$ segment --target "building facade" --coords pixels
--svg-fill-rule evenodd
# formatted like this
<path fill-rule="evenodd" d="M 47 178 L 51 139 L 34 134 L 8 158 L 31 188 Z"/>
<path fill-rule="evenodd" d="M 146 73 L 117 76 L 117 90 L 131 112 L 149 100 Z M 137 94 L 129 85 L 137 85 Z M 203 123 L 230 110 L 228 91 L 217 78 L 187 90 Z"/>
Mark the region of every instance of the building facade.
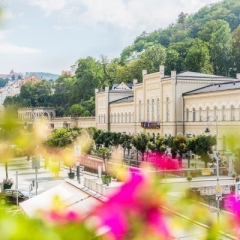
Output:
<path fill-rule="evenodd" d="M 204 122 L 204 116 L 202 116 L 199 126 L 199 130 L 195 129 L 190 123 L 190 109 L 196 108 L 202 104 L 202 108 L 201 113 L 195 113 L 194 120 L 199 114 L 202 115 L 209 101 L 209 106 L 216 102 L 225 101 L 225 107 L 230 106 L 232 100 L 230 96 L 231 92 L 225 93 L 225 98 L 220 95 L 224 92 L 211 94 L 208 94 L 212 97 L 207 97 L 201 93 L 197 93 L 198 89 L 203 89 L 209 86 L 217 86 L 227 84 L 233 84 L 233 82 L 237 82 L 237 78 L 229 78 L 221 76 L 191 72 L 185 72 L 178 74 L 173 70 L 170 76 L 164 75 L 164 66 L 160 66 L 159 72 L 150 74 L 143 70 L 143 83 L 138 83 L 134 80 L 132 90 L 122 89 L 121 91 L 113 89 L 105 88 L 105 91 L 100 92 L 96 89 L 95 93 L 96 105 L 96 127 L 103 130 L 113 131 L 136 135 L 137 134 L 143 132 L 151 134 L 149 135 L 158 134 L 165 136 L 187 135 L 188 134 L 197 135 L 204 132 L 204 127 L 210 120 Z M 198 99 L 194 106 L 195 98 L 198 94 Z M 234 107 L 238 104 L 233 103 Z M 185 107 L 188 106 L 189 110 Z"/>

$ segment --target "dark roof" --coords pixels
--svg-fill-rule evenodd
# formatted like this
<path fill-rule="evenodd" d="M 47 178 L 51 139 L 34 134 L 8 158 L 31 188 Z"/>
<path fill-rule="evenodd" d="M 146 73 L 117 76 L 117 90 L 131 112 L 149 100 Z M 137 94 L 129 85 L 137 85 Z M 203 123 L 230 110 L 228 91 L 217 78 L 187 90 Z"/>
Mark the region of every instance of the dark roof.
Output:
<path fill-rule="evenodd" d="M 195 78 L 199 80 L 201 79 L 203 80 L 207 80 L 205 79 L 209 80 L 209 79 L 214 81 L 215 80 L 226 80 L 231 81 L 236 80 L 236 78 L 232 78 L 224 76 L 220 76 L 216 75 L 202 73 L 187 71 L 183 72 L 182 72 L 176 75 L 178 79 L 186 79 Z M 163 79 L 166 78 L 172 77 L 170 76 L 164 76 Z"/>
<path fill-rule="evenodd" d="M 184 93 L 183 92 L 183 96 L 187 95 L 203 93 L 214 92 L 220 91 L 231 90 L 240 89 L 240 81 L 231 81 L 233 82 L 228 82 L 216 84 L 209 85 L 201 88 Z"/>
<path fill-rule="evenodd" d="M 110 101 L 110 104 L 115 103 L 129 102 L 133 102 L 134 98 L 134 96 L 127 96 L 129 97 L 125 97 L 121 99 L 112 101 L 111 103 Z"/>

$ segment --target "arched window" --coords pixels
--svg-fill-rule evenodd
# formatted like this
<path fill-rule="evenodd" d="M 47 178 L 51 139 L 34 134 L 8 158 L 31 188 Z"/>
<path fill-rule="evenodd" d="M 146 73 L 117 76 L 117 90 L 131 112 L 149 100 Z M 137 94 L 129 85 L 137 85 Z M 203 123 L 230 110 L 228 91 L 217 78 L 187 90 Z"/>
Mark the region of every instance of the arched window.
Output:
<path fill-rule="evenodd" d="M 202 108 L 199 108 L 199 121 L 202 121 Z"/>
<path fill-rule="evenodd" d="M 101 123 L 101 115 L 99 113 L 98 119 L 98 123 Z"/>
<path fill-rule="evenodd" d="M 160 121 L 160 101 L 158 97 L 157 102 L 157 121 Z"/>
<path fill-rule="evenodd" d="M 114 114 L 114 123 L 116 123 L 116 114 Z"/>
<path fill-rule="evenodd" d="M 209 119 L 209 115 L 210 111 L 209 107 L 207 107 L 206 112 L 206 118 Z"/>
<path fill-rule="evenodd" d="M 155 105 L 154 107 L 155 103 L 154 99 L 152 99 L 152 100 L 152 121 L 155 121 Z"/>
<path fill-rule="evenodd" d="M 147 121 L 149 121 L 150 109 L 150 102 L 151 101 L 147 100 Z"/>
<path fill-rule="evenodd" d="M 120 123 L 120 114 L 118 112 L 118 116 L 117 123 Z"/>
<path fill-rule="evenodd" d="M 131 123 L 131 113 L 129 111 L 129 123 Z"/>
<path fill-rule="evenodd" d="M 216 121 L 218 117 L 217 112 L 217 107 L 215 105 L 214 110 L 213 114 L 215 120 L 216 118 Z"/>
<path fill-rule="evenodd" d="M 138 118 L 140 119 L 138 119 L 140 123 L 142 120 L 142 115 L 141 111 L 142 105 L 141 107 L 142 103 L 141 105 L 141 99 L 139 102 L 139 117 Z"/>
<path fill-rule="evenodd" d="M 169 101 L 169 97 L 167 97 L 166 100 L 166 121 L 168 122 L 170 119 L 170 106 L 168 105 L 170 105 Z"/>
<path fill-rule="evenodd" d="M 224 105 L 222 108 L 222 121 L 225 121 L 226 119 L 226 111 L 224 110 L 226 110 Z"/>
<path fill-rule="evenodd" d="M 196 120 L 196 111 L 194 107 L 193 109 L 193 122 L 197 121 Z"/>
<path fill-rule="evenodd" d="M 127 123 L 127 113 L 125 113 L 125 123 Z"/>
<path fill-rule="evenodd" d="M 121 113 L 121 123 L 123 123 L 123 113 Z"/>
<path fill-rule="evenodd" d="M 235 111 L 233 110 L 235 110 L 233 105 L 232 105 L 230 110 L 231 120 L 232 121 L 236 120 L 235 119 Z"/>
<path fill-rule="evenodd" d="M 186 120 L 188 123 L 189 119 L 189 109 L 186 109 Z"/>

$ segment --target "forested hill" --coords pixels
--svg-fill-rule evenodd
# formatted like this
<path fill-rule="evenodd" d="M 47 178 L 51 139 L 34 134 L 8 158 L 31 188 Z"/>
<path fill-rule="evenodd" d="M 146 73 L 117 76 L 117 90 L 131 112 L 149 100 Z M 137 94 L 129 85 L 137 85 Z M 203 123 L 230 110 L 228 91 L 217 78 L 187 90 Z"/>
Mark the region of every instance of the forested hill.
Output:
<path fill-rule="evenodd" d="M 59 77 L 57 76 L 59 75 L 50 73 L 42 72 L 26 72 L 25 76 L 26 74 L 26 78 L 27 77 L 33 74 L 40 78 L 48 80 L 55 80 Z"/>
<path fill-rule="evenodd" d="M 126 47 L 121 54 L 121 59 L 124 61 L 135 52 L 141 52 L 157 44 L 160 44 L 166 48 L 166 53 L 165 64 L 167 72 L 170 73 L 170 70 L 175 69 L 179 72 L 186 70 L 224 75 L 230 75 L 234 76 L 237 71 L 240 72 L 240 41 L 239 43 L 240 35 L 240 0 L 225 0 L 218 3 L 212 4 L 204 7 L 194 14 L 180 13 L 176 22 L 171 24 L 167 28 L 156 30 L 150 33 L 144 32 L 134 40 L 133 45 Z"/>
<path fill-rule="evenodd" d="M 35 85 L 27 84 L 21 88 L 21 92 L 19 96 L 9 97 L 5 99 L 4 106 L 13 105 L 18 107 L 41 106 L 55 106 L 57 110 L 57 115 L 61 116 L 70 114 L 74 116 L 86 116 L 95 114 L 94 95 L 94 89 L 103 90 L 105 85 L 111 87 L 113 83 L 130 82 L 134 79 L 142 80 L 142 70 L 146 69 L 148 73 L 157 72 L 159 69 L 159 65 L 165 65 L 165 75 L 170 74 L 170 70 L 176 70 L 178 73 L 182 71 L 190 71 L 213 74 L 231 76 L 235 77 L 237 72 L 240 73 L 240 0 L 224 0 L 224 1 L 206 6 L 194 14 L 180 13 L 175 23 L 170 24 L 166 29 L 159 29 L 150 33 L 145 32 L 136 38 L 133 45 L 126 47 L 122 52 L 120 57 L 110 60 L 103 54 L 98 61 L 91 56 L 79 59 L 79 63 L 75 76 L 71 77 L 63 75 L 59 76 L 54 82 L 43 81 Z M 130 57 L 135 51 L 140 55 L 133 61 L 129 61 Z"/>

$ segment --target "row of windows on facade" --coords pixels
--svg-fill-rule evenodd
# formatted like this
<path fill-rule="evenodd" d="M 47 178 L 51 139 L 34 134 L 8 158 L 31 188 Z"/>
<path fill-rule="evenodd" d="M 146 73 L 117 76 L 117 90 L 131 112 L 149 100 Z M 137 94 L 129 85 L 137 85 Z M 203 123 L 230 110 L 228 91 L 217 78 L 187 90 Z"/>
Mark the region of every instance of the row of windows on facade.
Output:
<path fill-rule="evenodd" d="M 153 98 L 150 104 L 150 100 L 147 100 L 146 109 L 146 121 L 160 121 L 160 102 L 159 97 L 156 102 L 156 104 L 154 99 Z M 168 96 L 166 99 L 166 121 L 168 122 L 170 119 L 170 101 Z M 141 122 L 142 120 L 142 112 L 143 104 L 141 100 L 139 101 L 138 112 L 138 122 Z"/>
<path fill-rule="evenodd" d="M 205 121 L 209 120 L 210 121 L 214 120 L 219 121 L 224 121 L 228 120 L 232 121 L 237 120 L 236 115 L 237 111 L 238 113 L 238 118 L 240 121 L 240 108 L 236 109 L 232 105 L 228 110 L 224 105 L 221 109 L 217 109 L 217 107 L 214 107 L 214 108 L 211 112 L 209 107 L 205 110 L 204 110 L 201 108 L 200 107 L 197 111 L 194 107 L 191 111 L 188 109 L 186 109 L 186 121 L 194 121 L 192 122 L 199 121 Z M 203 116 L 204 114 L 205 116 L 205 117 Z"/>
<path fill-rule="evenodd" d="M 160 101 L 158 98 L 156 104 L 154 99 L 152 99 L 152 103 L 150 105 L 150 100 L 147 100 L 146 111 L 146 119 L 143 120 L 150 121 L 160 121 Z M 110 117 L 110 122 L 113 123 L 131 123 L 133 118 L 132 117 L 133 114 L 129 113 L 124 113 L 126 114 L 120 113 L 116 114 L 111 114 Z M 143 121 L 142 112 L 143 106 L 142 101 L 139 101 L 138 112 L 138 122 L 142 122 Z M 166 121 L 169 121 L 170 119 L 170 102 L 168 97 L 166 100 Z M 104 123 L 106 122 L 105 115 L 99 115 L 99 123 Z M 151 110 L 151 115 L 150 113 Z"/>
<path fill-rule="evenodd" d="M 110 117 L 110 123 L 131 123 L 133 118 L 133 114 L 129 113 L 124 113 L 126 114 L 121 113 L 123 114 L 111 114 Z M 99 118 L 98 122 L 101 123 L 106 123 L 106 118 L 105 114 L 103 115 L 99 115 L 99 117 L 97 118 Z"/>

